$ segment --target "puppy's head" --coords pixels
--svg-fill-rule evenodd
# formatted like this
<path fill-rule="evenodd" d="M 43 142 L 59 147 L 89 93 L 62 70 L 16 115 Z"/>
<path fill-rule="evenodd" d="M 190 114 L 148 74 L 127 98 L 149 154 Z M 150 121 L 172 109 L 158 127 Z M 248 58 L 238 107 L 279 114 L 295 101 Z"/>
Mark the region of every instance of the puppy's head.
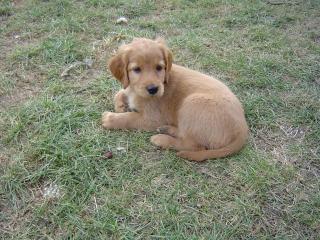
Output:
<path fill-rule="evenodd" d="M 154 40 L 139 38 L 140 39 L 135 39 L 129 44 L 121 46 L 115 56 L 110 59 L 109 64 L 109 68 L 114 77 L 118 79 L 122 84 L 124 88 L 128 87 L 129 85 L 136 94 L 144 98 L 156 96 L 161 97 L 164 91 L 164 85 L 169 79 L 169 74 L 172 64 L 172 53 L 166 46 L 163 40 L 160 39 Z"/>

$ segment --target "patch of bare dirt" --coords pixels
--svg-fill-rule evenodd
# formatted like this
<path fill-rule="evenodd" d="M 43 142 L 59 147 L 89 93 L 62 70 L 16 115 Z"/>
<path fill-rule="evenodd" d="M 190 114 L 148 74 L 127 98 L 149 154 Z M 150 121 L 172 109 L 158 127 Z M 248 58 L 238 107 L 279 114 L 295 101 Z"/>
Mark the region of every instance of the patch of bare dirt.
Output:
<path fill-rule="evenodd" d="M 6 94 L 2 95 L 0 95 L 0 110 L 8 108 L 8 107 L 17 106 L 27 101 L 38 94 L 41 90 L 41 86 L 40 82 L 42 82 L 42 80 L 36 79 L 40 77 L 35 75 L 37 74 L 30 72 L 28 72 L 23 74 L 18 74 L 16 73 L 11 75 L 11 78 L 15 78 L 16 84 L 13 89 Z"/>
<path fill-rule="evenodd" d="M 310 128 L 304 126 L 296 127 L 286 124 L 278 124 L 278 132 L 271 131 L 267 129 L 259 129 L 255 136 L 252 140 L 254 144 L 256 149 L 264 151 L 271 154 L 274 158 L 273 160 L 282 164 L 287 165 L 291 165 L 295 163 L 299 160 L 298 156 L 291 154 L 289 149 L 290 145 L 297 144 L 302 144 L 309 129 Z"/>
<path fill-rule="evenodd" d="M 309 35 L 310 38 L 316 43 L 320 43 L 320 37 L 318 33 L 320 32 L 320 24 L 319 26 L 320 17 L 316 16 L 317 17 L 313 16 L 310 18 L 306 18 L 305 20 L 297 22 L 298 23 L 294 25 L 286 30 L 286 34 L 290 39 L 292 43 L 296 46 L 297 45 L 301 42 L 303 42 L 304 38 Z M 295 47 L 295 54 L 296 53 L 300 56 L 300 55 L 304 56 L 308 53 L 301 47 L 297 49 Z M 300 52 L 302 53 L 296 52 L 298 50 L 303 52 Z"/>
<path fill-rule="evenodd" d="M 7 32 L 1 37 L 0 48 L 0 71 L 6 75 L 9 80 L 11 80 L 11 88 L 4 93 L 0 94 L 0 111 L 12 106 L 17 106 L 27 101 L 31 98 L 35 96 L 40 92 L 42 88 L 42 84 L 44 77 L 41 73 L 36 71 L 35 69 L 28 71 L 22 68 L 13 65 L 12 60 L 10 56 L 17 47 L 26 47 L 32 44 L 38 43 L 41 39 L 39 36 L 36 36 L 32 33 L 22 29 L 11 32 Z M 13 0 L 12 3 L 13 10 L 13 14 L 18 11 L 26 5 L 29 1 L 19 0 Z M 10 23 L 10 18 L 9 21 L 2 22 L 5 30 Z"/>
<path fill-rule="evenodd" d="M 14 83 L 11 89 L 7 92 L 3 94 L 0 94 L 0 110 L 2 110 L 12 106 L 16 106 L 21 104 L 27 101 L 31 98 L 37 95 L 41 90 L 44 76 L 40 73 L 34 70 L 29 70 L 27 71 L 18 67 L 12 66 L 12 60 L 10 56 L 16 47 L 27 46 L 34 43 L 39 41 L 39 39 L 35 38 L 28 34 L 22 34 L 18 32 L 13 32 L 5 35 L 2 39 L 0 46 L 0 71 L 5 74 L 8 79 L 11 80 L 11 83 Z M 20 4 L 19 0 L 16 4 Z"/>
<path fill-rule="evenodd" d="M 36 95 L 41 89 L 37 87 L 32 88 L 28 87 L 26 88 L 20 89 L 16 89 L 12 91 L 13 92 L 7 95 L 1 96 L 0 97 L 0 101 L 1 103 L 0 108 L 4 109 L 12 106 L 16 106 L 30 99 Z"/>
<path fill-rule="evenodd" d="M 33 214 L 33 210 L 34 206 L 44 204 L 45 202 L 49 204 L 53 203 L 63 196 L 62 188 L 53 182 L 45 182 L 40 185 L 33 187 L 29 188 L 28 194 L 23 201 L 16 199 L 15 200 L 14 206 L 10 206 L 14 203 L 9 202 L 8 199 L 2 199 L 0 194 L 0 211 L 2 214 L 2 219 L 0 219 L 0 234 L 3 234 L 5 237 L 5 234 L 12 235 L 12 233 L 16 233 L 23 229 L 28 220 Z M 56 228 L 58 236 L 64 232 Z M 50 224 L 44 218 L 45 222 L 42 222 L 43 225 Z"/>

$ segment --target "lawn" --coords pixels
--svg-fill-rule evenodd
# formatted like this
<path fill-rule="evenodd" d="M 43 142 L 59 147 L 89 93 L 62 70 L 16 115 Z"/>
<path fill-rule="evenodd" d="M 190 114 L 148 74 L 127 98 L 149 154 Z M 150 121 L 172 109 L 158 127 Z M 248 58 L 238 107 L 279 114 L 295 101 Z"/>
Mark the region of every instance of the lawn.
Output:
<path fill-rule="evenodd" d="M 0 239 L 320 239 L 320 13 L 320 0 L 199 0 L 145 1 L 113 0 L 1 0 L 0 8 Z M 159 150 L 148 141 L 152 133 L 137 131 L 109 131 L 101 128 L 100 118 L 103 111 L 113 111 L 113 96 L 121 87 L 106 68 L 106 61 L 122 43 L 129 42 L 135 37 L 153 38 L 163 36 L 174 53 L 174 62 L 219 78 L 230 87 L 243 103 L 250 128 L 250 138 L 245 148 L 235 156 L 198 163 L 186 161 L 177 157 L 174 151 Z M 115 20 L 124 15 L 128 20 L 128 24 L 117 24 Z M 106 151 L 113 151 L 113 158 L 106 158 Z M 72 65 L 67 77 L 61 73 Z"/>

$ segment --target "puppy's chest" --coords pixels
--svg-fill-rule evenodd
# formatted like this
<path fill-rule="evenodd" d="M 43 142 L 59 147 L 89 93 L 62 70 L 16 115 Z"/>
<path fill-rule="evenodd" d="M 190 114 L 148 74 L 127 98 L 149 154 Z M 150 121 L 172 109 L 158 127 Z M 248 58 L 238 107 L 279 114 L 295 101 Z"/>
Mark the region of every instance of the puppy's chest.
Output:
<path fill-rule="evenodd" d="M 134 95 L 133 94 L 129 94 L 127 95 L 128 101 L 128 106 L 130 110 L 131 111 L 140 112 L 138 113 L 143 113 L 144 117 L 153 121 L 166 122 L 166 115 L 165 113 L 161 111 L 159 102 L 155 100 L 150 100 L 140 99 Z"/>

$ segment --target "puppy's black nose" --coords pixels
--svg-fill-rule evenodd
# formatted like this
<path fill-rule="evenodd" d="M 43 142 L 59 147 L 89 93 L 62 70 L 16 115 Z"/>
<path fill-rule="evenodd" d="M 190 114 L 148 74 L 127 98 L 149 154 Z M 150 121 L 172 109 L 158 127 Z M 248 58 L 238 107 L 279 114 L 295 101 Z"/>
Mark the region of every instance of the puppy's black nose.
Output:
<path fill-rule="evenodd" d="M 149 84 L 146 88 L 149 94 L 152 95 L 156 94 L 158 91 L 158 87 L 152 84 L 150 86 Z"/>

